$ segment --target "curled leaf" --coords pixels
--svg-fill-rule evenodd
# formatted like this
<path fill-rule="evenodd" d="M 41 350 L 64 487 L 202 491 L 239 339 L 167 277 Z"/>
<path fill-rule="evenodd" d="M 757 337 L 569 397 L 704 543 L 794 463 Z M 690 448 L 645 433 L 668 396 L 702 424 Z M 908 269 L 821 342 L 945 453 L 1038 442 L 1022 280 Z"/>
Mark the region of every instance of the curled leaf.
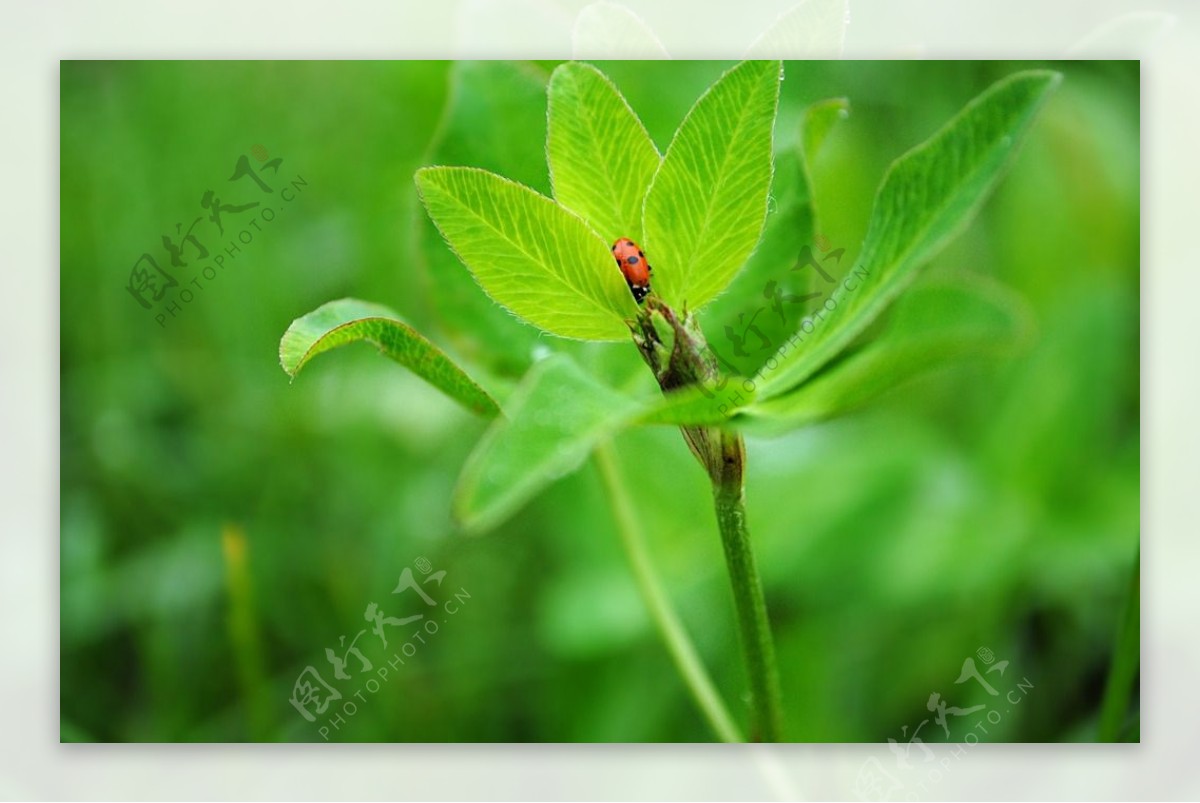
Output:
<path fill-rule="evenodd" d="M 349 298 L 329 302 L 292 322 L 280 341 L 280 362 L 286 373 L 293 379 L 312 358 L 324 352 L 355 342 L 371 342 L 383 354 L 401 364 L 470 410 L 484 416 L 491 417 L 499 415 L 499 408 L 495 401 L 440 349 L 403 321 L 396 313 L 384 306 Z"/>

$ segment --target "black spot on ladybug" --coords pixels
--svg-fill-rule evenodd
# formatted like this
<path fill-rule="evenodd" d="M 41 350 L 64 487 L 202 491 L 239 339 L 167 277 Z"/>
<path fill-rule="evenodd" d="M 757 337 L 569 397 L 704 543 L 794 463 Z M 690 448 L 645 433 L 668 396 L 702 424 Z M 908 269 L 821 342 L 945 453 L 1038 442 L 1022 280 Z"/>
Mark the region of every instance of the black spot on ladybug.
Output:
<path fill-rule="evenodd" d="M 640 250 L 639 249 L 638 254 L 639 256 L 644 258 L 644 252 Z"/>
<path fill-rule="evenodd" d="M 638 264 L 639 260 L 638 257 L 634 256 L 630 256 L 628 259 L 628 263 L 632 265 L 637 264 Z"/>
<path fill-rule="evenodd" d="M 614 243 L 609 250 L 614 251 L 616 250 L 616 243 Z"/>

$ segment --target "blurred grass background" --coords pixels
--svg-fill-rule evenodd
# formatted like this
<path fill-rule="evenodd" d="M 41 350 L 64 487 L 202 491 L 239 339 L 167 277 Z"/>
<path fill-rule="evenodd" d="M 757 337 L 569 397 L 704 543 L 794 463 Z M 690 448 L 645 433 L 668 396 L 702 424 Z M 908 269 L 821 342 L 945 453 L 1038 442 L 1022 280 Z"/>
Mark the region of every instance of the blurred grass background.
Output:
<path fill-rule="evenodd" d="M 64 740 L 137 741 L 322 740 L 288 702 L 297 676 L 309 664 L 333 682 L 324 650 L 368 627 L 363 610 L 374 601 L 391 617 L 412 614 L 414 599 L 390 595 L 401 572 L 422 557 L 447 573 L 438 601 L 465 589 L 471 596 L 377 691 L 356 699 L 360 677 L 336 684 L 358 708 L 330 738 L 345 741 L 696 741 L 710 738 L 641 605 L 593 466 L 561 481 L 497 532 L 469 541 L 456 533 L 448 512 L 457 472 L 485 425 L 363 346 L 318 361 L 291 386 L 277 363 L 277 341 L 292 319 L 330 299 L 350 295 L 388 304 L 495 382 L 511 379 L 538 349 L 580 348 L 474 315 L 481 298 L 419 216 L 411 174 L 434 155 L 498 170 L 546 191 L 544 85 L 553 64 L 157 62 L 62 62 L 61 80 L 61 735 Z M 979 272 L 1015 288 L 1029 301 L 1039 328 L 1031 348 L 1005 362 L 964 366 L 908 385 L 859 414 L 771 439 L 749 438 L 748 503 L 779 652 L 790 739 L 901 741 L 924 719 L 932 691 L 959 707 L 988 702 L 976 686 L 954 685 L 965 658 L 985 646 L 1010 663 L 1004 686 L 1026 677 L 1034 686 L 988 735 L 987 741 L 1092 740 L 1139 541 L 1139 76 L 1137 63 L 820 62 L 787 64 L 777 136 L 787 142 L 809 102 L 845 95 L 853 106 L 812 169 L 820 234 L 855 256 L 882 170 L 995 80 L 1027 66 L 1049 66 L 1065 75 L 1011 171 L 974 223 L 930 267 L 930 273 Z M 643 428 L 617 441 L 672 598 L 736 715 L 746 712 L 732 608 L 706 485 L 677 431 Z M 170 267 L 160 237 L 204 214 L 199 198 L 212 188 L 229 204 L 264 198 L 247 180 L 229 184 L 235 161 L 258 145 L 282 162 L 270 185 L 304 177 L 304 190 L 164 327 L 124 289 L 135 259 L 149 251 L 186 286 L 198 271 Z M 708 62 L 602 63 L 663 149 L 697 95 L 728 65 Z M 206 219 L 195 230 L 212 252 L 241 230 L 227 214 L 224 238 Z M 587 347 L 587 358 L 634 366 L 632 347 Z M 358 644 L 378 667 L 390 656 L 368 632 Z M 937 742 L 941 730 L 931 721 L 920 736 Z"/>

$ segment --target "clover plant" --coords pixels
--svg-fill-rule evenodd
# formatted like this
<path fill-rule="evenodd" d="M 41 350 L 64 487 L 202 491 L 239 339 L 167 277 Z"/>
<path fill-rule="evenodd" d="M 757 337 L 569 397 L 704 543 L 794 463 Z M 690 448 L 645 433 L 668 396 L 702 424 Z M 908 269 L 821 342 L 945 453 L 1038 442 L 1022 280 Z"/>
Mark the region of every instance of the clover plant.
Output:
<path fill-rule="evenodd" d="M 468 164 L 423 166 L 414 177 L 423 208 L 463 267 L 438 276 L 488 326 L 498 306 L 542 332 L 563 339 L 611 343 L 609 349 L 636 349 L 662 390 L 648 397 L 614 385 L 593 352 L 555 347 L 535 349 L 519 336 L 493 347 L 510 349 L 524 376 L 510 389 L 489 366 L 455 359 L 383 306 L 351 299 L 335 300 L 296 320 L 280 342 L 281 365 L 293 377 L 316 354 L 348 343 L 366 340 L 473 412 L 493 420 L 464 466 L 455 494 L 454 512 L 464 531 L 479 532 L 494 528 L 551 482 L 595 456 L 639 585 L 682 677 L 720 740 L 744 738 L 698 658 L 659 581 L 639 529 L 638 499 L 619 472 L 610 439 L 622 429 L 644 425 L 676 425 L 705 473 L 678 482 L 709 480 L 732 587 L 750 690 L 749 738 L 767 741 L 783 738 L 779 685 L 768 615 L 751 545 L 744 491 L 746 426 L 777 432 L 843 413 L 920 371 L 1010 346 L 1027 327 L 1020 302 L 1002 288 L 967 276 L 909 287 L 920 268 L 965 225 L 1005 168 L 1059 76 L 1045 71 L 1018 72 L 984 91 L 932 136 L 894 161 L 882 180 L 857 258 L 818 309 L 805 314 L 795 301 L 808 286 L 816 249 L 808 165 L 848 103 L 837 98 L 808 108 L 797 144 L 778 148 L 774 138 L 783 67 L 776 61 L 746 61 L 728 70 L 696 101 L 662 154 L 613 82 L 592 65 L 573 62 L 556 67 L 549 81 L 546 143 L 552 196 L 542 194 L 518 180 Z M 767 354 L 720 356 L 705 335 L 731 325 L 765 297 L 778 301 L 765 337 L 777 337 Z M 622 237 L 634 241 L 651 267 L 649 295 L 639 304 L 613 256 L 613 243 Z M 485 139 L 474 147 L 522 147 L 537 155 L 544 143 L 490 143 Z M 466 270 L 490 300 L 461 281 Z"/>

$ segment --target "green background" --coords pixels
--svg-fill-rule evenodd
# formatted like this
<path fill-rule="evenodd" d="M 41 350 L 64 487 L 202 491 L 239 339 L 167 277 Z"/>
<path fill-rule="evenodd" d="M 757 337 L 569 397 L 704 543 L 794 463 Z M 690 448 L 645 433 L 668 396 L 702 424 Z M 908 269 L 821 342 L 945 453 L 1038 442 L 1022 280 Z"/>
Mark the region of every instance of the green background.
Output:
<path fill-rule="evenodd" d="M 419 211 L 411 174 L 432 159 L 491 168 L 547 192 L 544 89 L 552 64 L 64 62 L 61 69 L 61 736 L 66 741 L 322 740 L 288 702 L 296 676 L 309 664 L 333 681 L 324 650 L 361 631 L 369 602 L 396 618 L 421 611 L 420 599 L 390 595 L 401 572 L 423 557 L 447 573 L 437 601 L 471 595 L 377 691 L 355 699 L 366 673 L 336 685 L 358 708 L 329 738 L 341 741 L 697 741 L 711 738 L 660 643 L 633 585 L 594 466 L 562 479 L 496 532 L 476 539 L 458 535 L 449 514 L 456 474 L 486 425 L 364 346 L 318 360 L 291 386 L 278 364 L 277 341 L 292 319 L 335 297 L 354 296 L 389 305 L 487 379 L 506 384 L 538 353 L 565 347 L 508 319 L 479 318 L 480 293 L 446 254 Z M 1090 741 L 1139 544 L 1139 76 L 1136 62 L 1099 63 L 787 63 L 776 136 L 793 142 L 804 107 L 817 100 L 844 95 L 852 107 L 812 167 L 819 233 L 855 257 L 882 170 L 1000 76 L 1042 65 L 1065 75 L 1007 176 L 972 225 L 929 267 L 930 274 L 977 273 L 1002 281 L 1027 299 L 1038 325 L 1034 343 L 1016 357 L 960 367 L 911 383 L 857 414 L 774 438 L 749 437 L 748 507 L 779 653 L 789 739 L 904 742 L 925 719 L 931 692 L 962 708 L 991 702 L 977 684 L 955 685 L 964 660 L 984 646 L 1009 664 L 997 687 L 1033 684 L 983 739 L 990 741 Z M 733 612 L 705 479 L 675 430 L 649 427 L 622 435 L 617 445 L 672 598 L 736 716 L 746 716 Z M 249 181 L 227 182 L 236 161 L 258 145 L 282 160 L 275 187 L 302 175 L 303 191 L 163 327 L 123 289 L 143 251 L 169 266 L 160 237 L 204 214 L 199 198 L 211 188 L 229 204 L 266 199 Z M 727 62 L 602 63 L 664 151 L 685 112 Z M 639 359 L 629 344 L 570 349 L 633 370 Z M 194 230 L 214 253 L 241 229 L 228 214 L 224 237 L 205 219 Z M 377 669 L 392 655 L 368 632 L 358 643 Z M 198 263 L 173 270 L 184 286 L 199 274 Z M 927 742 L 946 738 L 932 719 L 919 732 Z M 969 719 L 952 719 L 950 741 L 960 741 Z"/>

